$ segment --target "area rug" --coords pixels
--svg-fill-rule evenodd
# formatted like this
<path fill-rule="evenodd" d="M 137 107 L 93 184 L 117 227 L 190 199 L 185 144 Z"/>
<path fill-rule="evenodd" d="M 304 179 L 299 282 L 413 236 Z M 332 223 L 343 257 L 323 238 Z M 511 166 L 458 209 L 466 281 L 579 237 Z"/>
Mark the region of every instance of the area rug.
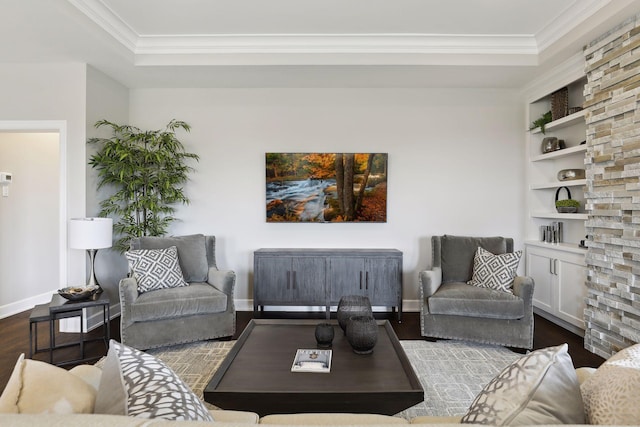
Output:
<path fill-rule="evenodd" d="M 425 391 L 425 401 L 402 412 L 398 415 L 408 419 L 424 415 L 439 416 L 460 415 L 464 414 L 474 398 L 491 379 L 505 367 L 522 356 L 503 347 L 450 340 L 431 342 L 420 340 L 405 340 L 401 343 Z M 169 347 L 147 351 L 163 361 L 177 373 L 201 399 L 205 387 L 235 341 L 206 341 Z M 216 408 L 208 404 L 208 408 Z"/>

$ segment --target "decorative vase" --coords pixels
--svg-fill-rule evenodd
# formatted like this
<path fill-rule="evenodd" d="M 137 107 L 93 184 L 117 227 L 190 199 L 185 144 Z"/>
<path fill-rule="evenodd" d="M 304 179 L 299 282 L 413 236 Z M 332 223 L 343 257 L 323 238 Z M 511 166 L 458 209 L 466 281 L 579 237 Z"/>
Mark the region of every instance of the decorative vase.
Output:
<path fill-rule="evenodd" d="M 346 334 L 347 323 L 352 316 L 368 316 L 373 317 L 372 309 L 368 297 L 359 295 L 348 295 L 342 297 L 339 302 L 337 310 L 337 318 L 339 325 Z"/>
<path fill-rule="evenodd" d="M 321 323 L 316 326 L 315 331 L 315 336 L 317 343 L 318 347 L 326 348 L 331 347 L 334 336 L 334 329 L 332 325 L 327 323 Z"/>
<path fill-rule="evenodd" d="M 378 334 L 378 326 L 376 320 L 371 316 L 352 316 L 347 323 L 346 334 L 347 340 L 356 354 L 371 354 L 377 342 Z"/>

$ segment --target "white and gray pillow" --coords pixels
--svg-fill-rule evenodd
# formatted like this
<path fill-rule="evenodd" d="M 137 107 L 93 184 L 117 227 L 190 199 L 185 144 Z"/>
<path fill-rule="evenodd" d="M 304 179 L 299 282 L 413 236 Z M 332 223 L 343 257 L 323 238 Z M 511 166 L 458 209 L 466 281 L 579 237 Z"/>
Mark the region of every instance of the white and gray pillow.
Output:
<path fill-rule="evenodd" d="M 175 245 L 164 249 L 142 249 L 125 252 L 125 256 L 129 263 L 130 268 L 136 281 L 138 290 L 141 293 L 159 289 L 185 286 L 189 285 L 184 279 L 179 263 L 177 249 Z"/>
<path fill-rule="evenodd" d="M 511 293 L 514 280 L 517 274 L 517 269 L 522 255 L 522 251 L 517 251 L 512 253 L 494 254 L 479 246 L 474 256 L 473 274 L 471 280 L 467 284 L 479 287 L 488 288 L 500 291 Z"/>
<path fill-rule="evenodd" d="M 213 421 L 213 418 L 202 402 L 189 388 L 165 363 L 151 355 L 111 340 L 109 350 L 103 366 L 103 373 L 95 404 L 95 413 L 126 415 L 144 418 L 160 418 L 168 420 L 199 421 Z"/>
<path fill-rule="evenodd" d="M 568 348 L 567 343 L 562 345 L 534 351 L 512 363 L 499 374 L 479 393 L 462 419 L 462 423 L 488 424 L 498 426 L 508 425 L 512 426 L 556 424 L 584 424 L 585 420 L 584 408 L 578 380 L 571 358 L 567 352 Z"/>
<path fill-rule="evenodd" d="M 640 423 L 640 406 L 639 402 L 640 390 L 640 344 L 636 344 L 620 351 L 606 361 L 583 383 L 581 387 L 588 423 L 594 425 L 636 425 Z"/>

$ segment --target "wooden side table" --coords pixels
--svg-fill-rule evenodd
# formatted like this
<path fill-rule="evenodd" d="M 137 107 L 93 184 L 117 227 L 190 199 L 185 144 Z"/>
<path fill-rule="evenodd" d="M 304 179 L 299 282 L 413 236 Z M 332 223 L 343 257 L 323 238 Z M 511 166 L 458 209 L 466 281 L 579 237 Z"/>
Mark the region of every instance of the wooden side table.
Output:
<path fill-rule="evenodd" d="M 91 299 L 79 301 L 71 301 L 67 300 L 58 294 L 54 294 L 50 303 L 35 306 L 30 316 L 30 357 L 34 353 L 49 350 L 49 363 L 59 366 L 82 363 L 96 358 L 85 358 L 85 342 L 100 340 L 104 341 L 105 348 L 108 349 L 110 337 L 110 301 L 105 292 L 96 295 Z M 80 339 L 74 342 L 56 345 L 55 338 L 55 321 L 58 320 L 72 317 L 80 317 L 81 330 L 80 331 Z M 93 307 L 102 307 L 104 327 L 104 333 L 102 337 L 87 339 L 82 328 L 84 317 L 84 309 Z M 75 345 L 79 345 L 80 349 L 80 358 L 54 363 L 53 358 L 55 349 L 64 348 Z M 43 349 L 38 349 L 37 342 L 37 322 L 49 321 L 49 325 L 50 347 Z M 35 335 L 35 347 L 32 339 Z M 33 333 L 35 326 L 35 334 Z"/>

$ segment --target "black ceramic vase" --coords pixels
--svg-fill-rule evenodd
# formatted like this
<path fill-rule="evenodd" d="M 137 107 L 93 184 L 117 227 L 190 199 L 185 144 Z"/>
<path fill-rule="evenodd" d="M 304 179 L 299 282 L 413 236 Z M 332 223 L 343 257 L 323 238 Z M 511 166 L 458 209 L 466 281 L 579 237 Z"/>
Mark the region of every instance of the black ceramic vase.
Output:
<path fill-rule="evenodd" d="M 334 336 L 334 329 L 332 325 L 327 323 L 321 323 L 316 326 L 315 331 L 315 336 L 317 343 L 318 347 L 326 348 L 331 347 Z"/>
<path fill-rule="evenodd" d="M 377 342 L 378 336 L 378 326 L 376 320 L 371 316 L 355 316 L 350 318 L 347 324 L 346 333 L 347 340 L 352 347 L 353 351 L 358 354 L 371 354 Z"/>
<path fill-rule="evenodd" d="M 345 333 L 348 320 L 352 317 L 357 316 L 373 316 L 370 302 L 367 296 L 353 295 L 347 295 L 349 296 L 344 296 L 340 299 L 337 310 L 337 319 L 340 326 Z"/>

